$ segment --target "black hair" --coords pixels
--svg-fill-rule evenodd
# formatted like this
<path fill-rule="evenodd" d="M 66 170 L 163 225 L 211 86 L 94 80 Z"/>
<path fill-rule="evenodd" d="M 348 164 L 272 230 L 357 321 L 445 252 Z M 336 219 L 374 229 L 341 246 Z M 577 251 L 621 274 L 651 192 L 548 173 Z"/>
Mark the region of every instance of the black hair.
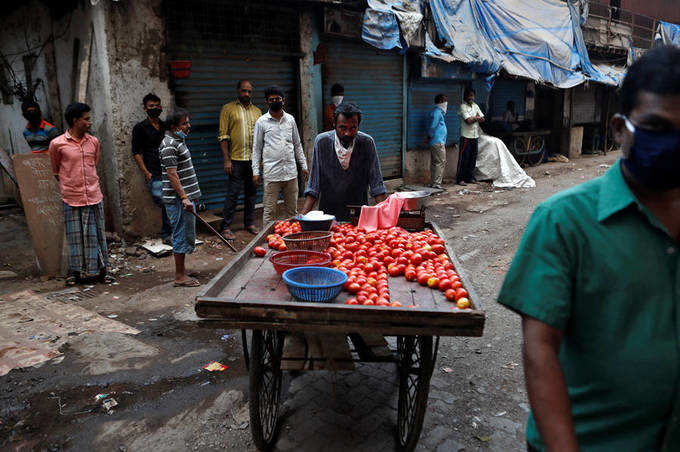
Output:
<path fill-rule="evenodd" d="M 675 95 L 680 94 L 680 48 L 668 46 L 662 46 L 648 51 L 628 69 L 620 91 L 621 95 L 622 113 L 628 116 L 637 103 L 639 91 L 647 91 L 659 95 Z"/>
<path fill-rule="evenodd" d="M 71 128 L 74 124 L 75 120 L 81 118 L 84 113 L 91 111 L 90 107 L 86 104 L 77 102 L 74 102 L 66 107 L 65 114 L 65 118 L 68 125 Z"/>
<path fill-rule="evenodd" d="M 473 88 L 471 87 L 466 87 L 464 91 L 464 98 L 468 98 L 466 97 L 470 94 L 475 94 L 475 92 Z"/>
<path fill-rule="evenodd" d="M 161 102 L 161 99 L 156 95 L 152 93 L 147 93 L 149 94 L 145 95 L 142 101 L 143 101 L 143 106 L 146 107 L 147 102 Z"/>
<path fill-rule="evenodd" d="M 252 87 L 252 83 L 250 80 L 246 79 L 241 79 L 237 81 L 236 88 L 237 91 L 240 90 L 241 85 L 246 82 L 250 83 Z"/>
<path fill-rule="evenodd" d="M 29 108 L 37 108 L 39 112 L 41 110 L 40 105 L 34 100 L 30 99 L 23 102 L 22 101 L 21 109 L 23 114 L 25 114 Z"/>
<path fill-rule="evenodd" d="M 362 117 L 362 112 L 356 104 L 352 102 L 344 102 L 335 108 L 334 113 L 334 122 L 337 123 L 338 118 L 341 113 L 345 118 L 349 118 L 353 116 L 357 116 L 358 124 L 360 124 Z"/>
<path fill-rule="evenodd" d="M 270 95 L 271 96 L 276 95 L 280 95 L 282 98 L 285 97 L 283 91 L 280 87 L 276 85 L 273 85 L 268 87 L 265 90 L 265 99 L 268 99 Z"/>
<path fill-rule="evenodd" d="M 434 98 L 434 103 L 437 104 L 441 103 L 446 99 L 446 95 L 439 93 L 441 94 L 437 94 Z"/>
<path fill-rule="evenodd" d="M 506 108 L 510 109 L 510 106 L 513 106 L 514 107 L 515 105 L 514 101 L 511 100 L 506 103 Z"/>
<path fill-rule="evenodd" d="M 336 83 L 331 86 L 331 96 L 339 95 L 344 94 L 344 87 L 338 83 Z"/>
<path fill-rule="evenodd" d="M 180 122 L 185 118 L 189 116 L 189 112 L 187 110 L 180 108 L 176 108 L 171 114 L 167 116 L 166 120 L 166 124 L 170 127 L 175 126 L 173 127 L 178 127 Z"/>

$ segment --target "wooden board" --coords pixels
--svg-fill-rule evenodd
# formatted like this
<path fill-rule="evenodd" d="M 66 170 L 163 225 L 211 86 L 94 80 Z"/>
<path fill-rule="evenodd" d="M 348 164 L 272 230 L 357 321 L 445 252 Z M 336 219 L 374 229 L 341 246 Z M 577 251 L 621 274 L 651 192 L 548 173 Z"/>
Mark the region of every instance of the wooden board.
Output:
<path fill-rule="evenodd" d="M 288 334 L 285 338 L 283 354 L 283 360 L 280 367 L 284 370 L 354 370 L 355 366 L 349 348 L 346 336 L 342 334 L 322 335 L 310 333 L 302 334 Z M 310 361 L 301 360 L 298 358 L 306 358 Z"/>
<path fill-rule="evenodd" d="M 267 234 L 271 233 L 273 225 L 268 226 L 226 267 L 219 272 L 197 297 L 195 309 L 199 317 L 216 320 L 222 326 L 250 329 L 274 329 L 347 334 L 351 333 L 391 335 L 410 335 L 419 334 L 449 336 L 482 336 L 485 316 L 478 298 L 470 286 L 469 281 L 447 243 L 447 250 L 464 285 L 468 290 L 473 309 L 464 310 L 452 309 L 453 304 L 447 301 L 441 291 L 432 290 L 402 277 L 389 279 L 391 299 L 403 302 L 402 308 L 390 307 L 347 305 L 343 303 L 350 296 L 344 291 L 330 303 L 307 303 L 294 300 L 269 261 L 270 250 L 265 258 L 254 258 L 251 249 L 263 243 Z M 436 225 L 432 225 L 433 229 L 440 237 L 445 238 Z"/>
<path fill-rule="evenodd" d="M 41 272 L 47 275 L 61 275 L 64 268 L 62 256 L 64 239 L 64 217 L 59 185 L 53 175 L 49 156 L 45 154 L 15 154 L 13 158 L 14 168 L 29 229 Z"/>

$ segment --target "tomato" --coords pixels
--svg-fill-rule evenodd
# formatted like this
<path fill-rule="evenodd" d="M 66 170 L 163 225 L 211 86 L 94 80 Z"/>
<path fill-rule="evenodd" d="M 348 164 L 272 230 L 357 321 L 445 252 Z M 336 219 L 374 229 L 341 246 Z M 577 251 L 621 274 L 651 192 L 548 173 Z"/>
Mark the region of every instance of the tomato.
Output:
<path fill-rule="evenodd" d="M 393 248 L 391 252 L 392 257 L 397 258 L 405 251 L 401 248 Z"/>
<path fill-rule="evenodd" d="M 391 303 L 384 298 L 380 297 L 375 301 L 375 305 L 380 306 L 387 306 Z"/>
<path fill-rule="evenodd" d="M 426 273 L 422 273 L 418 275 L 417 278 L 418 283 L 424 286 L 426 286 L 430 277 L 430 275 Z"/>
<path fill-rule="evenodd" d="M 273 249 L 278 249 L 278 242 L 274 241 L 268 243 L 268 248 Z"/>
<path fill-rule="evenodd" d="M 455 290 L 453 289 L 449 289 L 445 291 L 445 296 L 448 301 L 455 301 Z"/>
<path fill-rule="evenodd" d="M 280 244 L 279 242 L 278 249 L 280 251 L 286 251 L 288 249 L 285 243 L 281 242 Z"/>
<path fill-rule="evenodd" d="M 402 271 L 400 271 L 400 267 L 397 265 L 392 265 L 388 270 L 390 276 L 395 277 L 396 277 L 402 274 Z"/>
<path fill-rule="evenodd" d="M 355 305 L 359 304 L 357 298 L 348 298 L 350 299 L 346 300 L 345 304 L 351 305 Z"/>
<path fill-rule="evenodd" d="M 411 263 L 416 266 L 420 265 L 423 261 L 423 256 L 419 253 L 414 253 L 411 257 Z"/>
<path fill-rule="evenodd" d="M 459 279 L 454 281 L 452 281 L 452 283 L 451 288 L 455 290 L 461 288 L 462 288 L 462 284 Z"/>
<path fill-rule="evenodd" d="M 434 276 L 428 279 L 427 282 L 428 287 L 435 289 L 437 289 L 439 286 L 439 278 L 438 278 Z"/>
<path fill-rule="evenodd" d="M 445 248 L 443 245 L 439 244 L 436 244 L 432 246 L 431 249 L 435 254 L 439 255 L 443 255 L 444 251 L 445 253 Z"/>
<path fill-rule="evenodd" d="M 471 303 L 470 303 L 469 299 L 464 297 L 457 300 L 456 305 L 458 308 L 462 309 L 466 309 L 471 307 Z"/>
<path fill-rule="evenodd" d="M 390 255 L 386 256 L 383 259 L 384 264 L 388 265 L 394 262 L 396 260 Z"/>
<path fill-rule="evenodd" d="M 403 255 L 401 255 L 396 259 L 397 264 L 406 266 L 407 265 L 410 263 L 409 259 Z"/>
<path fill-rule="evenodd" d="M 448 279 L 444 278 L 439 280 L 439 289 L 445 292 L 446 291 L 451 288 L 451 281 Z"/>
<path fill-rule="evenodd" d="M 361 290 L 361 286 L 355 282 L 356 283 L 351 283 L 348 287 L 349 292 L 354 293 L 359 292 L 357 291 Z"/>
<path fill-rule="evenodd" d="M 357 294 L 356 299 L 359 304 L 364 304 L 365 302 L 368 298 L 367 296 L 360 292 L 361 293 Z"/>
<path fill-rule="evenodd" d="M 467 290 L 463 288 L 460 288 L 456 289 L 456 300 L 458 300 L 462 298 L 468 298 L 469 296 L 469 294 Z"/>
<path fill-rule="evenodd" d="M 395 307 L 400 307 L 403 305 L 398 301 L 394 301 L 390 303 L 390 306 Z"/>
<path fill-rule="evenodd" d="M 362 304 L 365 305 L 373 305 L 375 304 L 373 300 L 369 299 L 367 300 Z"/>
<path fill-rule="evenodd" d="M 404 273 L 405 278 L 409 281 L 413 281 L 416 280 L 416 271 L 413 269 L 407 269 Z"/>
<path fill-rule="evenodd" d="M 375 278 L 371 277 L 367 278 L 367 284 L 368 284 L 375 287 L 376 285 L 377 287 L 377 280 Z"/>
<path fill-rule="evenodd" d="M 253 249 L 253 254 L 258 257 L 262 257 L 265 256 L 266 252 L 266 249 L 260 246 L 258 246 Z"/>

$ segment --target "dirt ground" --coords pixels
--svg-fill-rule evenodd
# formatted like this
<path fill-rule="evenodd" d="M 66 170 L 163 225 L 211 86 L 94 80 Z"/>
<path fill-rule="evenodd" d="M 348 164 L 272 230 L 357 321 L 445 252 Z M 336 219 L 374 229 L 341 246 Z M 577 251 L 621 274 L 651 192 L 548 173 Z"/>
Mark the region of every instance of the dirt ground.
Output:
<path fill-rule="evenodd" d="M 200 324 L 193 313 L 193 299 L 199 288 L 173 288 L 173 257 L 156 258 L 140 250 L 135 243 L 111 242 L 111 253 L 118 283 L 111 285 L 80 286 L 77 291 L 64 292 L 63 281 L 40 279 L 21 210 L 0 211 L 0 270 L 13 270 L 19 277 L 0 281 L 0 307 L 6 294 L 29 289 L 61 302 L 73 304 L 138 329 L 139 335 L 93 332 L 71 336 L 61 350 L 62 356 L 37 366 L 15 369 L 0 378 L 0 448 L 7 450 L 187 450 L 254 450 L 247 417 L 248 379 L 241 352 L 240 332 Z M 521 450 L 524 446 L 524 426 L 528 411 L 521 366 L 519 318 L 494 301 L 527 221 L 536 206 L 552 194 L 602 174 L 620 156 L 617 152 L 604 156 L 586 156 L 569 163 L 549 163 L 526 170 L 538 182 L 535 189 L 499 190 L 483 183 L 463 187 L 447 184 L 447 191 L 431 199 L 427 211 L 428 220 L 440 224 L 484 304 L 487 320 L 483 338 L 442 338 L 433 385 L 419 450 Z M 345 430 L 376 422 L 371 412 L 356 414 L 358 407 L 347 407 L 347 422 L 338 421 L 336 383 L 316 384 L 307 375 L 287 380 L 280 450 L 356 449 L 391 450 L 394 444 L 392 430 L 397 414 L 381 414 L 375 429 L 349 444 Z M 202 283 L 207 283 L 234 255 L 208 234 L 198 234 L 205 241 L 187 261 Z M 359 370 L 362 381 L 377 380 L 375 392 L 391 394 L 394 381 L 393 368 L 367 366 Z M 94 396 L 106 392 L 119 403 L 108 415 Z M 228 366 L 224 372 L 206 372 L 201 366 L 216 360 Z M 243 231 L 237 231 L 237 247 L 244 247 L 252 236 Z M 303 396 L 309 383 L 321 394 L 312 400 Z M 355 383 L 348 375 L 339 375 L 349 392 Z"/>

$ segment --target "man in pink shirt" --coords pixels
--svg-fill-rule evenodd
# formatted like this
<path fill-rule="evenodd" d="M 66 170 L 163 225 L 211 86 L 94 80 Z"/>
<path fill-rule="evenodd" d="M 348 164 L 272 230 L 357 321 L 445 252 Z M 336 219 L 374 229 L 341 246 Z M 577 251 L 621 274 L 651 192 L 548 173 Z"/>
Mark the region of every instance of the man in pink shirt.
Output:
<path fill-rule="evenodd" d="M 55 178 L 59 181 L 64 212 L 69 255 L 67 285 L 73 285 L 83 280 L 91 280 L 96 278 L 104 282 L 114 281 L 107 273 L 108 260 L 103 207 L 103 198 L 96 169 L 100 154 L 99 142 L 97 138 L 87 133 L 92 124 L 89 105 L 81 103 L 73 103 L 66 108 L 65 117 L 68 127 L 65 133 L 52 140 L 49 147 L 49 153 Z"/>

